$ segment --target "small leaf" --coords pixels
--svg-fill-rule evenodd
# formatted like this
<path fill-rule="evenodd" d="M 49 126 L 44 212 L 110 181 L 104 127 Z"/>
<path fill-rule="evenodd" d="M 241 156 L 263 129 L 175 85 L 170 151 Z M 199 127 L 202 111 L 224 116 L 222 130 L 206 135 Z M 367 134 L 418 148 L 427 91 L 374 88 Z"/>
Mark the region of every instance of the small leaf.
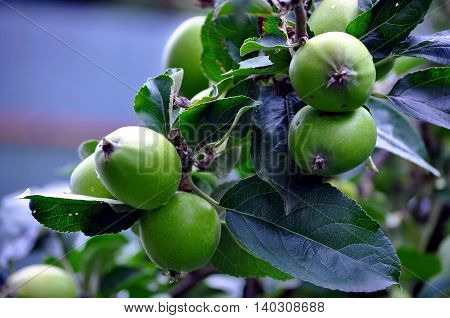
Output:
<path fill-rule="evenodd" d="M 226 224 L 222 222 L 222 228 L 220 242 L 215 254 L 211 260 L 212 265 L 222 273 L 237 277 L 243 277 L 247 278 L 252 277 L 270 277 L 279 280 L 286 280 L 292 278 L 291 276 L 282 272 L 275 268 L 265 261 L 260 259 L 252 254 L 235 239 Z"/>
<path fill-rule="evenodd" d="M 154 78 L 149 78 L 145 84 L 141 88 L 135 97 L 134 104 L 134 109 L 138 118 L 149 128 L 166 136 L 170 130 L 170 115 L 173 105 L 173 95 L 178 93 L 179 88 L 180 88 L 183 75 L 183 69 L 169 69 L 168 71 Z"/>
<path fill-rule="evenodd" d="M 373 116 L 376 123 L 378 136 L 377 141 L 377 147 L 388 151 L 414 163 L 423 168 L 429 171 L 439 178 L 440 175 L 439 171 L 433 167 L 426 161 L 428 158 L 425 146 L 420 135 L 418 133 L 407 120 L 389 106 L 389 102 L 384 100 L 374 98 L 370 98 L 366 104 L 369 108 Z"/>
<path fill-rule="evenodd" d="M 226 45 L 225 40 L 217 30 L 212 18 L 213 12 L 211 12 L 206 19 L 201 32 L 203 51 L 201 58 L 201 63 L 203 71 L 208 78 L 213 81 L 218 82 L 223 78 L 220 76 L 236 66 L 229 54 Z"/>
<path fill-rule="evenodd" d="M 397 47 L 393 53 L 395 56 L 408 56 L 422 58 L 432 61 L 439 64 L 448 65 L 450 64 L 450 33 L 449 29 L 444 31 L 424 36 L 410 36 Z"/>
<path fill-rule="evenodd" d="M 99 140 L 92 139 L 82 142 L 79 146 L 77 152 L 80 159 L 83 160 L 85 159 L 95 152 L 95 150 L 99 142 Z"/>
<path fill-rule="evenodd" d="M 223 75 L 227 77 L 232 76 L 248 76 L 253 75 L 276 74 L 287 74 L 291 58 L 289 51 L 286 49 L 278 49 L 278 50 L 270 52 L 269 56 L 260 56 L 252 58 L 245 60 L 238 65 L 240 65 L 239 69 L 233 70 L 228 72 Z"/>
<path fill-rule="evenodd" d="M 179 124 L 182 135 L 190 146 L 194 147 L 206 144 L 206 143 L 216 141 L 223 137 L 230 127 L 236 115 L 241 108 L 248 106 L 252 106 L 257 103 L 253 100 L 245 96 L 235 96 L 211 101 L 191 107 L 180 115 Z M 232 135 L 236 137 L 245 136 L 249 128 L 248 125 L 239 125 L 236 133 Z M 251 111 L 244 115 L 243 120 L 251 115 Z"/>
<path fill-rule="evenodd" d="M 380 0 L 372 7 L 354 19 L 347 27 L 346 32 L 360 39 L 366 46 L 376 60 L 380 60 L 390 55 L 399 42 L 405 40 L 410 33 L 417 25 L 423 21 L 424 17 L 430 6 L 432 0 L 406 0 L 400 1 L 384 0 Z M 370 3 L 362 4 L 366 8 L 371 7 Z"/>
<path fill-rule="evenodd" d="M 67 194 L 44 195 L 32 194 L 28 191 L 17 198 L 22 199 L 30 199 L 30 209 L 34 218 L 40 223 L 46 227 L 59 232 L 76 232 L 80 231 L 88 236 L 92 236 L 110 233 L 117 233 L 130 227 L 138 220 L 141 215 L 141 211 L 131 208 L 116 200 L 93 198 L 79 195 Z"/>
<path fill-rule="evenodd" d="M 294 47 L 286 42 L 286 39 L 278 35 L 267 35 L 261 38 L 248 38 L 240 48 L 240 55 L 243 56 L 249 53 L 262 50 L 267 51 L 278 49 L 287 48 Z"/>
<path fill-rule="evenodd" d="M 267 17 L 263 19 L 262 28 L 262 32 L 264 36 L 269 35 L 276 35 L 284 38 L 285 39 L 287 38 L 286 34 L 278 27 L 282 24 L 282 22 L 281 18 L 277 17 Z"/>
<path fill-rule="evenodd" d="M 399 80 L 387 97 L 391 102 L 394 108 L 398 111 L 408 116 L 446 128 L 450 130 L 450 67 L 444 67 L 440 68 L 432 68 L 409 74 Z"/>
<path fill-rule="evenodd" d="M 297 187 L 298 205 L 287 215 L 283 207 L 283 202 L 278 192 L 267 183 L 255 176 L 241 181 L 230 189 L 221 199 L 221 205 L 227 209 L 226 222 L 235 238 L 254 254 L 280 270 L 295 277 L 322 287 L 350 292 L 371 292 L 384 289 L 399 282 L 400 264 L 392 244 L 382 231 L 379 225 L 374 221 L 353 201 L 347 198 L 336 189 L 325 183 L 313 183 L 300 181 Z"/>

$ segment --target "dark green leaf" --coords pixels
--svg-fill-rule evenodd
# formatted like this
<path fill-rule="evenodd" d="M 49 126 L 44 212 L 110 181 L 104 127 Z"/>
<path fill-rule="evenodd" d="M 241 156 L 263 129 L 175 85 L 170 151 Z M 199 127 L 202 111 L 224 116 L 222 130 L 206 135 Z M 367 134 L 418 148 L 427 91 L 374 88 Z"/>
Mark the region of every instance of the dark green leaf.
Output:
<path fill-rule="evenodd" d="M 290 52 L 286 49 L 278 49 L 278 50 L 270 52 L 269 56 L 260 56 L 252 58 L 245 60 L 239 64 L 239 69 L 233 70 L 228 72 L 223 75 L 226 76 L 248 76 L 253 75 L 276 74 L 287 74 L 291 58 Z"/>
<path fill-rule="evenodd" d="M 400 0 L 396 1 L 390 0 L 380 0 L 372 7 L 354 19 L 347 27 L 346 32 L 360 39 L 366 46 L 376 60 L 380 60 L 390 55 L 399 42 L 405 40 L 410 33 L 423 19 L 431 4 L 431 0 Z M 370 6 L 370 3 L 362 5 L 366 8 Z"/>
<path fill-rule="evenodd" d="M 182 80 L 183 69 L 169 69 L 167 72 L 154 78 L 149 78 L 145 84 L 141 88 L 135 97 L 134 104 L 134 109 L 137 116 L 147 127 L 164 135 L 167 135 L 170 130 L 170 115 L 173 105 L 173 94 L 177 94 Z"/>
<path fill-rule="evenodd" d="M 291 276 L 284 273 L 275 268 L 265 261 L 260 259 L 252 254 L 235 239 L 228 228 L 225 223 L 222 223 L 221 239 L 215 254 L 211 260 L 212 265 L 222 273 L 237 277 L 269 277 L 280 280 L 286 280 L 292 278 Z"/>
<path fill-rule="evenodd" d="M 245 96 L 234 96 L 196 105 L 195 107 L 191 107 L 180 115 L 179 123 L 182 135 L 190 146 L 194 147 L 218 140 L 223 137 L 230 127 L 238 111 L 243 107 L 255 105 L 255 101 Z M 248 130 L 248 125 L 238 127 L 237 132 L 232 136 L 244 136 Z"/>
<path fill-rule="evenodd" d="M 396 110 L 408 116 L 427 122 L 449 129 L 450 129 L 450 67 L 444 67 L 440 68 L 432 68 L 409 74 L 404 77 L 398 82 L 387 96 Z"/>
<path fill-rule="evenodd" d="M 424 36 L 410 36 L 396 48 L 393 54 L 397 56 L 408 56 L 422 58 L 432 61 L 439 64 L 448 65 L 450 64 L 450 33 L 449 29 L 444 31 Z"/>
<path fill-rule="evenodd" d="M 222 16 L 214 20 L 215 27 L 221 36 L 229 41 L 234 44 L 235 47 L 239 49 L 246 39 L 252 37 L 258 37 L 258 31 L 257 18 L 247 15 L 243 15 L 237 20 L 230 16 Z"/>
<path fill-rule="evenodd" d="M 427 170 L 439 177 L 440 175 L 439 171 L 433 167 L 427 162 L 428 158 L 425 146 L 421 137 L 419 134 L 406 119 L 393 109 L 390 106 L 388 101 L 375 98 L 370 98 L 366 104 L 369 108 L 373 116 L 376 123 L 378 136 L 377 141 L 377 147 L 384 149 L 405 159 L 410 161 Z"/>
<path fill-rule="evenodd" d="M 18 199 L 30 199 L 30 209 L 34 218 L 40 223 L 46 227 L 59 232 L 76 232 L 80 231 L 88 236 L 92 236 L 110 233 L 117 233 L 130 227 L 139 219 L 141 212 L 125 205 L 120 201 L 104 199 L 100 199 L 77 195 L 70 194 L 46 195 L 31 194 L 30 192 L 25 192 Z"/>
<path fill-rule="evenodd" d="M 235 67 L 236 67 L 236 63 L 233 61 L 228 52 L 225 40 L 216 28 L 216 27 L 212 18 L 213 13 L 211 12 L 208 16 L 202 28 L 201 35 L 203 50 L 201 61 L 202 68 L 206 76 L 213 81 L 218 82 L 222 79 L 221 75 Z"/>
<path fill-rule="evenodd" d="M 428 253 L 422 253 L 411 247 L 401 247 L 397 249 L 398 256 L 399 256 L 403 269 L 401 275 L 401 281 L 407 281 L 416 280 L 425 281 L 429 279 L 440 272 L 441 268 L 441 264 L 439 259 L 436 255 Z"/>
<path fill-rule="evenodd" d="M 289 96 L 285 99 L 274 94 L 264 100 L 262 104 L 254 111 L 253 120 L 253 128 L 252 159 L 254 167 L 259 177 L 269 183 L 277 189 L 285 202 L 286 208 L 289 212 L 295 205 L 296 201 L 293 196 L 295 193 L 295 182 L 298 178 L 299 169 L 292 159 L 288 150 L 288 137 L 289 125 L 292 119 L 299 110 L 304 105 L 296 96 Z"/>
<path fill-rule="evenodd" d="M 238 82 L 238 83 L 228 90 L 225 96 L 226 97 L 246 96 L 254 100 L 257 100 L 259 96 L 259 90 L 260 92 L 259 86 L 254 82 L 256 81 L 252 78 L 248 78 Z"/>
<path fill-rule="evenodd" d="M 95 139 L 91 139 L 83 142 L 79 145 L 77 152 L 78 152 L 78 156 L 83 160 L 88 157 L 95 152 L 95 150 L 99 142 L 100 141 Z"/>
<path fill-rule="evenodd" d="M 243 44 L 240 49 L 240 55 L 243 56 L 249 53 L 262 50 L 265 51 L 269 51 L 277 49 L 288 48 L 292 47 L 292 45 L 288 44 L 285 38 L 281 36 L 277 35 L 267 35 L 261 38 L 248 38 Z"/>
<path fill-rule="evenodd" d="M 290 213 L 285 213 L 283 201 L 277 191 L 268 184 L 257 177 L 251 177 L 240 182 L 229 190 L 221 199 L 221 205 L 227 209 L 226 221 L 231 231 L 238 241 L 253 253 L 285 273 L 322 287 L 350 292 L 371 292 L 384 289 L 399 282 L 400 264 L 392 244 L 379 227 L 356 203 L 346 197 L 336 189 L 325 183 L 312 183 L 303 181 L 298 184 L 296 194 L 298 203 Z"/>
<path fill-rule="evenodd" d="M 263 35 L 276 35 L 284 38 L 285 39 L 287 38 L 286 34 L 279 28 L 282 22 L 281 18 L 275 17 L 266 17 L 268 18 L 264 18 L 262 25 L 262 31 Z"/>

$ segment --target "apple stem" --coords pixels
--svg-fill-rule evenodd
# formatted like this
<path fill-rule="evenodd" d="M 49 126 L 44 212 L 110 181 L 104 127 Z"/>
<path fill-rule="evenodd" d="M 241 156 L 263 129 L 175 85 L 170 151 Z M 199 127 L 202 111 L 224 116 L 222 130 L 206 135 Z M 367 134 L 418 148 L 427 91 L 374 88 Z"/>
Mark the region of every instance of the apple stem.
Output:
<path fill-rule="evenodd" d="M 110 154 L 114 151 L 114 144 L 106 139 L 107 138 L 103 138 L 101 146 L 103 153 L 104 153 L 105 163 L 108 163 L 109 161 Z"/>

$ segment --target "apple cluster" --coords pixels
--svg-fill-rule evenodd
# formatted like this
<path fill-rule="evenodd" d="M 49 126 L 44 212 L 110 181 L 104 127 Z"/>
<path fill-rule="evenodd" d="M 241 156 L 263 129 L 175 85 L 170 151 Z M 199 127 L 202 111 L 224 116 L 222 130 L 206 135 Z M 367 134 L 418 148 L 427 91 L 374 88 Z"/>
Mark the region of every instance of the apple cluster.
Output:
<path fill-rule="evenodd" d="M 289 148 L 293 158 L 305 174 L 328 176 L 340 174 L 355 168 L 369 158 L 375 147 L 377 136 L 376 127 L 372 116 L 363 106 L 372 93 L 377 73 L 372 56 L 364 44 L 354 37 L 344 32 L 347 24 L 359 14 L 358 0 L 324 0 L 312 14 L 309 23 L 315 36 L 302 45 L 294 55 L 290 65 L 289 74 L 294 91 L 309 105 L 300 110 L 292 120 L 289 132 Z"/>
<path fill-rule="evenodd" d="M 138 210 L 143 210 L 143 214 L 139 221 L 139 233 L 143 246 L 149 257 L 157 266 L 170 271 L 186 272 L 198 269 L 211 259 L 219 243 L 221 230 L 219 218 L 215 209 L 208 201 L 191 193 L 177 191 L 181 180 L 181 162 L 175 147 L 162 135 L 146 127 L 131 126 L 121 128 L 102 138 L 94 153 L 82 161 L 72 173 L 70 184 L 71 190 L 74 194 L 118 200 Z"/>

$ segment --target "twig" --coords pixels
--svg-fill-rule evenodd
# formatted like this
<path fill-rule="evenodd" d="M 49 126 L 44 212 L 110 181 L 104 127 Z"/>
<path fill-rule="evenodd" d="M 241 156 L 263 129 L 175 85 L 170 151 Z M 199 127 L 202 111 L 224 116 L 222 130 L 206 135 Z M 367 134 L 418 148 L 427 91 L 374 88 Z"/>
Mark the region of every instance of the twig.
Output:
<path fill-rule="evenodd" d="M 294 9 L 296 20 L 296 25 L 295 42 L 297 43 L 300 41 L 305 41 L 308 39 L 307 26 L 306 21 L 307 23 L 307 13 L 305 7 L 305 0 L 299 0 L 297 5 L 296 3 Z"/>

